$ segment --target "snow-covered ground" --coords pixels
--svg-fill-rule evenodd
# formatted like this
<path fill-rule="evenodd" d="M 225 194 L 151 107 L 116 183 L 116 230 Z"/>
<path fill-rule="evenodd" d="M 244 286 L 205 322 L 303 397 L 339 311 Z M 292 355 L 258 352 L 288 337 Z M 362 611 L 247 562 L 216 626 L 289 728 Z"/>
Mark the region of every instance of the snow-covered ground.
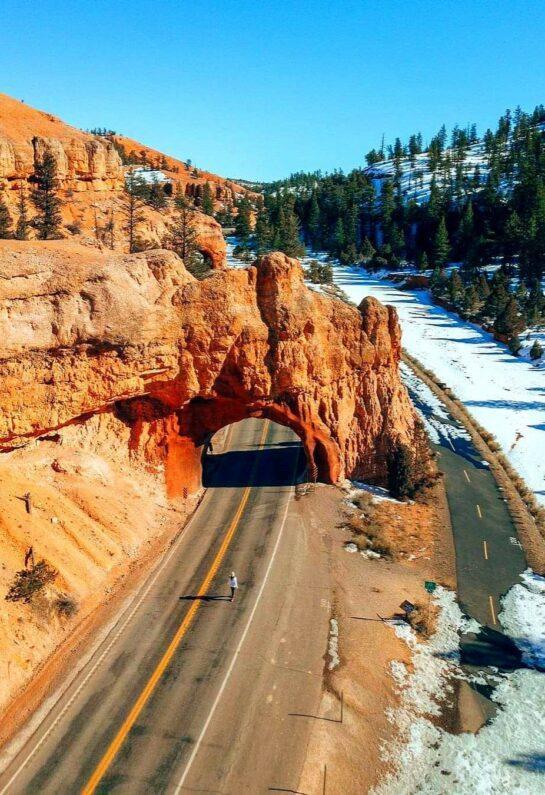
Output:
<path fill-rule="evenodd" d="M 400 319 L 405 349 L 432 371 L 451 388 L 480 424 L 496 436 L 504 451 L 541 503 L 545 504 L 545 372 L 542 364 L 532 364 L 526 355 L 530 344 L 525 344 L 525 355 L 517 358 L 511 355 L 506 347 L 480 328 L 433 304 L 426 291 L 403 291 L 360 268 L 336 265 L 334 269 L 334 280 L 355 304 L 359 304 L 365 296 L 372 295 L 382 302 L 396 306 Z"/>
<path fill-rule="evenodd" d="M 493 718 L 477 734 L 465 733 L 454 735 L 439 728 L 429 719 L 440 714 L 439 699 L 452 693 L 452 679 L 469 679 L 459 666 L 459 633 L 475 630 L 462 615 L 452 592 L 439 588 L 433 598 L 440 608 L 437 631 L 427 643 L 420 642 L 411 628 L 405 622 L 394 626 L 394 630 L 412 648 L 412 670 L 399 661 L 392 662 L 392 675 L 399 689 L 400 705 L 389 713 L 389 720 L 399 731 L 398 740 L 383 746 L 383 757 L 393 765 L 393 772 L 375 789 L 375 795 L 412 795 L 416 792 L 437 795 L 452 793 L 459 795 L 534 795 L 544 792 L 545 752 L 545 674 L 539 670 L 521 669 L 507 674 L 497 673 L 497 685 L 492 698 L 500 707 Z M 543 658 L 545 643 L 543 619 L 545 608 L 545 579 L 526 571 L 520 585 L 514 586 L 504 599 L 500 618 L 506 631 L 525 652 L 527 664 Z"/>
<path fill-rule="evenodd" d="M 152 169 L 140 167 L 130 169 L 128 173 L 132 173 L 133 176 L 138 178 L 148 184 L 152 184 L 155 182 L 163 183 L 172 181 L 163 171 L 156 169 Z"/>
<path fill-rule="evenodd" d="M 233 255 L 233 251 L 236 246 L 238 242 L 237 238 L 233 236 L 228 236 L 226 239 L 226 248 L 227 246 L 226 258 L 227 266 L 231 268 L 244 268 L 247 264 L 243 262 L 237 258 Z"/>
<path fill-rule="evenodd" d="M 401 171 L 401 190 L 405 200 L 413 199 L 419 203 L 428 201 L 433 174 L 429 166 L 429 158 L 427 152 L 415 156 L 413 164 L 409 158 L 403 158 L 400 163 Z M 488 163 L 483 142 L 478 142 L 467 148 L 463 164 L 463 171 L 467 177 L 472 178 L 477 167 L 479 168 L 481 181 L 485 181 L 488 171 Z M 395 165 L 393 160 L 384 160 L 367 167 L 364 172 L 371 178 L 378 196 L 381 191 L 381 184 L 384 179 L 393 180 L 395 172 Z M 451 150 L 447 150 L 451 156 L 453 164 L 450 170 L 450 177 L 454 180 L 456 171 L 455 160 L 455 153 Z M 443 176 L 442 169 L 438 168 L 435 175 L 437 183 L 441 187 Z"/>

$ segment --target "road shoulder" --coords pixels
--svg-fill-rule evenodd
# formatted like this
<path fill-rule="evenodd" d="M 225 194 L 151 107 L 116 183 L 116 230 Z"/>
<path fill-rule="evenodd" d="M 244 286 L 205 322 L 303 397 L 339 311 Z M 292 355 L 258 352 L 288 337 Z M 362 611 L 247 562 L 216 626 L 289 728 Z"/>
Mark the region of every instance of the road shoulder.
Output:
<path fill-rule="evenodd" d="M 370 790 L 387 771 L 381 756 L 381 745 L 390 741 L 394 730 L 386 715 L 399 703 L 390 667 L 394 660 L 410 665 L 410 653 L 406 645 L 382 619 L 400 613 L 399 605 L 406 599 L 414 603 L 426 620 L 427 597 L 423 581 L 432 579 L 450 588 L 455 586 L 454 559 L 451 534 L 443 487 L 439 481 L 428 505 L 405 504 L 392 501 L 376 501 L 368 495 L 354 508 L 351 495 L 333 487 L 319 486 L 315 493 L 297 503 L 301 521 L 322 537 L 330 552 L 331 611 L 329 645 L 324 658 L 323 691 L 317 720 L 313 721 L 304 765 L 297 791 L 322 792 L 324 768 L 327 764 L 327 793 L 357 795 Z M 376 546 L 391 547 L 379 558 L 365 556 L 365 536 L 351 528 L 351 516 L 357 520 L 361 513 L 374 514 L 373 524 L 378 523 Z"/>

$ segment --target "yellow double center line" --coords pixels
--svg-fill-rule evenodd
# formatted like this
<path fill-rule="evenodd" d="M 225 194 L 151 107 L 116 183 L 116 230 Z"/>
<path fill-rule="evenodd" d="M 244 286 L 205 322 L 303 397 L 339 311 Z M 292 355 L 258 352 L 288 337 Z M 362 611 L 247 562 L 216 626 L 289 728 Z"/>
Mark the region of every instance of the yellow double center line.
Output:
<path fill-rule="evenodd" d="M 114 738 L 98 764 L 89 780 L 82 791 L 82 795 L 92 795 L 117 754 L 128 734 L 138 718 L 170 662 L 180 643 L 194 620 L 202 601 L 198 597 L 193 603 L 176 632 L 163 656 L 154 670 Z M 245 488 L 237 509 L 215 558 L 202 583 L 197 593 L 197 597 L 205 596 L 224 558 L 228 548 L 234 536 L 251 492 L 252 483 Z M 265 421 L 259 444 L 259 449 L 263 448 L 269 428 L 269 421 Z"/>

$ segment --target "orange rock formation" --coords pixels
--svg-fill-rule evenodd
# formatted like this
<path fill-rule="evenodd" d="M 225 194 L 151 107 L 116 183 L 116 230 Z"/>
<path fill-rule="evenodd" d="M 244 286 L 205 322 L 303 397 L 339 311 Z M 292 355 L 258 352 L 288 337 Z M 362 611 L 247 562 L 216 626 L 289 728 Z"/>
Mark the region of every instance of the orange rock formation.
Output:
<path fill-rule="evenodd" d="M 186 168 L 185 164 L 131 140 L 117 136 L 113 139 L 91 135 L 66 124 L 53 115 L 32 108 L 4 94 L 0 94 L 0 185 L 14 218 L 17 219 L 19 190 L 30 188 L 36 163 L 48 149 L 55 155 L 64 207 L 65 236 L 76 236 L 81 242 L 97 246 L 109 244 L 111 238 L 104 233 L 108 224 L 113 223 L 114 247 L 122 250 L 126 243 L 124 238 L 121 199 L 125 170 L 114 142 L 121 142 L 127 152 L 146 152 L 151 164 L 163 158 L 169 168 L 164 171 L 173 182 L 182 184 L 187 196 L 197 197 L 208 180 L 214 190 L 218 208 L 224 202 L 230 202 L 247 191 L 237 184 L 213 174 Z M 226 247 L 219 224 L 210 217 L 199 213 L 197 217 L 197 241 L 200 251 L 209 257 L 214 268 L 224 265 Z M 157 246 L 162 245 L 172 213 L 168 211 L 157 212 L 146 206 L 143 221 L 138 231 L 139 236 L 145 243 Z"/>
<path fill-rule="evenodd" d="M 9 450 L 70 423 L 84 423 L 96 413 L 112 413 L 130 428 L 129 445 L 135 457 L 142 457 L 150 464 L 164 466 L 169 496 L 197 489 L 201 476 L 201 447 L 210 434 L 229 423 L 251 416 L 268 418 L 291 427 L 303 441 L 309 459 L 322 479 L 331 483 L 344 476 L 384 480 L 386 454 L 398 439 L 412 444 L 416 433 L 415 418 L 399 376 L 400 334 L 395 310 L 368 297 L 358 309 L 307 289 L 299 263 L 279 253 L 268 255 L 248 269 L 216 271 L 203 281 L 194 280 L 175 253 L 159 250 L 130 255 L 103 253 L 64 241 L 47 243 L 0 241 L 0 356 L 3 362 L 0 383 L 0 449 Z"/>

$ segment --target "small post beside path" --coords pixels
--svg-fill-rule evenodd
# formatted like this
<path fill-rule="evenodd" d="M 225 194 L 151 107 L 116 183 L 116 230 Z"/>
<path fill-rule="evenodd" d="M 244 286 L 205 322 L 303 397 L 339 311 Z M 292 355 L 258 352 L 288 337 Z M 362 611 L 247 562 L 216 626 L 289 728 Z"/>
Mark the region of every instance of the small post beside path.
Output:
<path fill-rule="evenodd" d="M 433 581 L 425 581 L 424 586 L 428 594 L 427 620 L 429 626 L 430 619 L 431 603 L 431 597 L 437 587 L 437 583 Z"/>

